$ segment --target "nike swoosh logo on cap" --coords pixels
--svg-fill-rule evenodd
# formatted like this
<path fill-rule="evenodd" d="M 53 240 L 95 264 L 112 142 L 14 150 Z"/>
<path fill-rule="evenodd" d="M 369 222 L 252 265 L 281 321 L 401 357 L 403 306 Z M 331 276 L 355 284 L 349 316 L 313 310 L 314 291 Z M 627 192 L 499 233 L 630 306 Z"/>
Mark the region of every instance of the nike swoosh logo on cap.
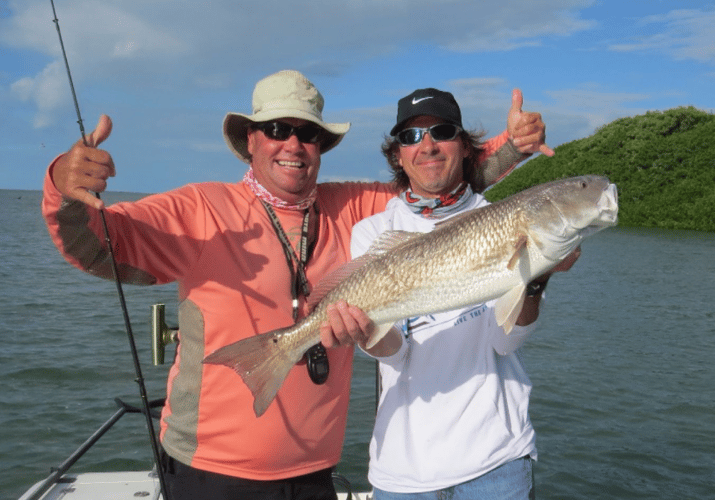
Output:
<path fill-rule="evenodd" d="M 418 99 L 413 97 L 412 102 L 413 105 L 415 105 L 424 100 L 433 98 L 433 96 L 429 96 L 421 98 Z"/>

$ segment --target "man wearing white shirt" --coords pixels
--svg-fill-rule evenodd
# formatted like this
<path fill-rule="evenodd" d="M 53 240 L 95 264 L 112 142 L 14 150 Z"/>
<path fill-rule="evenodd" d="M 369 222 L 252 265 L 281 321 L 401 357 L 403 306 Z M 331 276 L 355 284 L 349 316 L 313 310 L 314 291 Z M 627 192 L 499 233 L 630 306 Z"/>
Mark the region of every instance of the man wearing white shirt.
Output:
<path fill-rule="evenodd" d="M 530 283 L 522 311 L 509 336 L 496 323 L 492 301 L 453 311 L 407 319 L 395 326 L 381 342 L 367 352 L 380 361 L 382 388 L 370 450 L 369 479 L 375 490 L 375 499 L 471 498 L 518 499 L 534 498 L 532 460 L 536 459 L 535 434 L 528 413 L 531 384 L 517 352 L 535 328 L 541 296 L 550 273 Z M 450 93 L 429 88 L 417 90 L 399 101 L 397 121 L 383 147 L 401 194 L 389 202 L 385 211 L 361 221 L 353 228 L 351 248 L 353 259 L 366 253 L 371 243 L 386 231 L 431 232 L 436 222 L 489 203 L 480 193 L 480 134 L 463 130 L 460 108 Z M 578 250 L 553 270 L 568 270 L 579 255 Z"/>

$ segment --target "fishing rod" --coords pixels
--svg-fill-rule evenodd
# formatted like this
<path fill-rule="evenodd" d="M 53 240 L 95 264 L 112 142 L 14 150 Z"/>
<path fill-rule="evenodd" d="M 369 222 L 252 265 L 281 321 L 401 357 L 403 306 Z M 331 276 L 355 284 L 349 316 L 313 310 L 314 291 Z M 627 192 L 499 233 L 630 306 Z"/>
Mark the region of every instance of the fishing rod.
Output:
<path fill-rule="evenodd" d="M 150 403 L 148 398 L 135 341 L 124 294 L 112 245 L 104 211 L 103 208 L 100 213 L 105 239 L 110 258 L 113 275 L 117 290 L 123 315 L 126 330 L 135 369 L 136 381 L 138 385 L 144 414 L 146 418 L 150 441 L 155 461 L 162 495 L 165 500 L 170 500 L 160 459 L 159 447 L 152 419 Z M 84 127 L 68 61 L 53 0 L 50 0 L 54 17 L 53 21 L 56 27 L 71 89 L 83 143 L 87 146 L 87 142 Z M 95 193 L 96 198 L 100 199 L 100 193 Z"/>

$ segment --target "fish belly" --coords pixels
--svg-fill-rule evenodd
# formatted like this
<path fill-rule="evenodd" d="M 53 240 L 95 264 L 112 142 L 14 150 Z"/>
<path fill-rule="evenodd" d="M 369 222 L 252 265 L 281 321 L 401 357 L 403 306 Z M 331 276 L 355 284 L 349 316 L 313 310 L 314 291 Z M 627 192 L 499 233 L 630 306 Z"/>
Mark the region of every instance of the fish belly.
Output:
<path fill-rule="evenodd" d="M 434 281 L 426 285 L 409 291 L 397 299 L 367 312 L 368 316 L 377 324 L 393 323 L 402 319 L 428 314 L 448 311 L 486 302 L 490 300 L 496 299 L 521 282 L 521 278 L 516 270 L 489 274 L 477 272 L 464 273 L 449 280 Z"/>

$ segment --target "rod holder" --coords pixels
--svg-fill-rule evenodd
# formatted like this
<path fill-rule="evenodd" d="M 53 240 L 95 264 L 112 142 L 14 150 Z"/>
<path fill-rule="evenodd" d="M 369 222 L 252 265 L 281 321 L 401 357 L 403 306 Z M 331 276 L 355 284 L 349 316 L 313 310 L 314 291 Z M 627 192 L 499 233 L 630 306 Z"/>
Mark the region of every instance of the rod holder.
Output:
<path fill-rule="evenodd" d="M 165 304 L 155 304 L 151 306 L 152 347 L 152 359 L 154 367 L 165 363 L 165 349 L 167 345 L 174 343 L 178 343 L 178 328 L 169 328 L 165 321 Z"/>

